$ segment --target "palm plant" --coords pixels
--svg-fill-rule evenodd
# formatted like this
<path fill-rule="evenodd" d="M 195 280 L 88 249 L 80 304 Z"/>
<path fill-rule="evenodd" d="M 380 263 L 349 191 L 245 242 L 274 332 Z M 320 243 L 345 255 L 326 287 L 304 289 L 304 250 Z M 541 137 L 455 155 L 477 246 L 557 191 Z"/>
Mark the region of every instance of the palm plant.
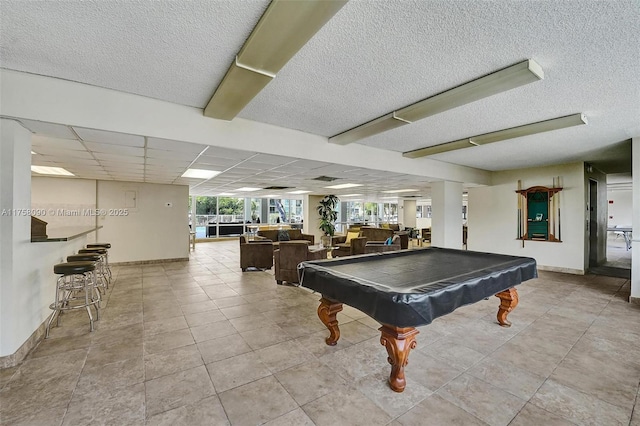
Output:
<path fill-rule="evenodd" d="M 319 229 L 324 232 L 324 236 L 333 236 L 335 232 L 335 222 L 338 216 L 338 212 L 334 209 L 340 201 L 338 197 L 334 195 L 326 195 L 319 203 L 317 207 L 317 211 L 320 217 Z"/>

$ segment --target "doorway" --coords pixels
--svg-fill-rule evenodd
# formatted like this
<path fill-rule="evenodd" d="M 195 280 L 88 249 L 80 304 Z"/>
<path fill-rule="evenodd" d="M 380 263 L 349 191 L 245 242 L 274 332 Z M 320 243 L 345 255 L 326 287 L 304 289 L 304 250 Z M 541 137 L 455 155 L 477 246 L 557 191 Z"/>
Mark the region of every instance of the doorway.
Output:
<path fill-rule="evenodd" d="M 598 224 L 597 220 L 598 216 L 597 208 L 598 204 L 598 182 L 589 178 L 589 198 L 588 202 L 589 216 L 589 224 L 588 228 L 589 232 L 589 268 L 598 267 L 598 237 L 597 233 L 598 229 Z"/>

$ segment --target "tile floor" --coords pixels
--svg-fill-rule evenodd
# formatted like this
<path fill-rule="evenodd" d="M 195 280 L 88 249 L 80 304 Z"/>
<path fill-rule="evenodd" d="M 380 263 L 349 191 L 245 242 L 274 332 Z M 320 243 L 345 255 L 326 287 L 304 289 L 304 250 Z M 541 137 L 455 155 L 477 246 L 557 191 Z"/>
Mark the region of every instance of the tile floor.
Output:
<path fill-rule="evenodd" d="M 89 334 L 86 313 L 67 314 L 60 327 L 53 328 L 51 338 L 42 342 L 19 367 L 0 371 L 0 423 L 4 425 L 333 425 L 640 425 L 640 408 L 636 409 L 640 376 L 640 306 L 627 304 L 630 282 L 617 278 L 540 273 L 541 277 L 519 286 L 520 304 L 510 316 L 513 326 L 507 330 L 496 325 L 497 298 L 462 308 L 422 328 L 406 370 L 408 384 L 404 394 L 393 393 L 385 383 L 389 372 L 385 349 L 380 345 L 376 322 L 348 306 L 339 316 L 343 336 L 336 347 L 325 346 L 326 330 L 316 317 L 318 295 L 296 287 L 276 286 L 272 271 L 240 273 L 237 241 L 198 244 L 190 262 L 114 267 L 115 277 L 95 332 Z"/>

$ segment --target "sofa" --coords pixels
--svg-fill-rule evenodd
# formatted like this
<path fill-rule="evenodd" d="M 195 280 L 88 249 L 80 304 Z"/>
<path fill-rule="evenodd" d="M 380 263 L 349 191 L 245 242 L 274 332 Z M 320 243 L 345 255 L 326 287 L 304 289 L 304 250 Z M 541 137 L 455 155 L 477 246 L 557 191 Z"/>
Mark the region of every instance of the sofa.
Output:
<path fill-rule="evenodd" d="M 334 248 L 332 252 L 332 257 L 337 257 L 364 254 L 366 245 L 371 242 L 384 243 L 389 237 L 394 238 L 394 231 L 390 229 L 362 226 L 357 232 L 352 228 L 348 229 L 346 236 L 335 236 L 332 240 L 332 244 Z"/>
<path fill-rule="evenodd" d="M 275 278 L 277 284 L 281 284 L 285 281 L 289 283 L 299 283 L 298 270 L 297 268 L 299 263 L 309 260 L 318 260 L 327 258 L 327 248 L 315 249 L 310 249 L 308 245 L 303 243 L 303 240 L 295 241 L 281 241 L 278 248 L 273 253 L 275 268 Z"/>
<path fill-rule="evenodd" d="M 365 246 L 364 250 L 364 254 L 378 253 L 382 252 L 397 251 L 402 249 L 400 236 L 396 234 L 392 239 L 392 241 L 390 245 L 380 241 L 368 241 Z"/>
<path fill-rule="evenodd" d="M 315 240 L 315 236 L 310 234 L 305 234 L 299 229 L 289 229 L 285 230 L 258 230 L 256 238 L 258 240 L 269 240 L 273 242 L 273 249 L 275 250 L 278 248 L 281 241 L 306 241 L 308 245 L 314 245 Z"/>

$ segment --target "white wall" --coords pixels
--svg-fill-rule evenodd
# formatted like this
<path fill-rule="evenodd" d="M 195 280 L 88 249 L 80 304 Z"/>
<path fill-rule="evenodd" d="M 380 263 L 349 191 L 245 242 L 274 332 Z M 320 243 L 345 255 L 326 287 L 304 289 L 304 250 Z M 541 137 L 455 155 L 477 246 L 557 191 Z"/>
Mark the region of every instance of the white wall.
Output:
<path fill-rule="evenodd" d="M 613 203 L 608 204 L 608 216 L 613 218 L 608 218 L 608 226 L 612 227 L 618 225 L 632 225 L 633 197 L 633 190 L 616 190 L 614 191 L 607 191 L 607 197 L 609 202 L 613 201 Z"/>
<path fill-rule="evenodd" d="M 109 254 L 110 263 L 183 258 L 189 258 L 188 197 L 188 186 L 109 181 L 98 181 L 97 192 L 98 208 L 108 213 L 98 218 L 98 225 L 104 227 L 98 231 L 98 240 L 111 243 L 112 247 Z M 135 191 L 136 196 L 135 207 L 126 207 L 125 192 Z"/>
<path fill-rule="evenodd" d="M 47 229 L 66 226 L 96 226 L 96 216 L 81 213 L 96 209 L 96 180 L 32 176 L 31 184 L 31 208 L 42 211 L 47 215 L 37 217 L 47 222 Z M 67 214 L 61 214 L 61 210 L 65 212 L 80 212 L 80 216 L 74 216 Z"/>
<path fill-rule="evenodd" d="M 631 289 L 630 301 L 640 304 L 640 137 L 632 138 L 632 182 L 633 192 L 632 223 L 633 227 L 632 260 Z"/>
<path fill-rule="evenodd" d="M 539 267 L 574 273 L 584 273 L 585 269 L 584 253 L 585 241 L 585 205 L 584 172 L 582 163 L 508 171 L 493 172 L 493 186 L 469 188 L 468 204 L 474 208 L 469 209 L 468 220 L 469 233 L 468 240 L 468 249 L 473 250 L 532 257 L 537 260 Z M 517 181 L 521 180 L 523 189 L 534 186 L 552 186 L 553 177 L 561 176 L 563 189 L 560 193 L 561 223 L 561 243 L 534 241 L 522 241 L 517 239 Z"/>
<path fill-rule="evenodd" d="M 416 228 L 417 219 L 416 216 L 416 200 L 400 200 L 398 208 L 402 210 L 402 218 L 401 222 L 404 227 Z"/>

